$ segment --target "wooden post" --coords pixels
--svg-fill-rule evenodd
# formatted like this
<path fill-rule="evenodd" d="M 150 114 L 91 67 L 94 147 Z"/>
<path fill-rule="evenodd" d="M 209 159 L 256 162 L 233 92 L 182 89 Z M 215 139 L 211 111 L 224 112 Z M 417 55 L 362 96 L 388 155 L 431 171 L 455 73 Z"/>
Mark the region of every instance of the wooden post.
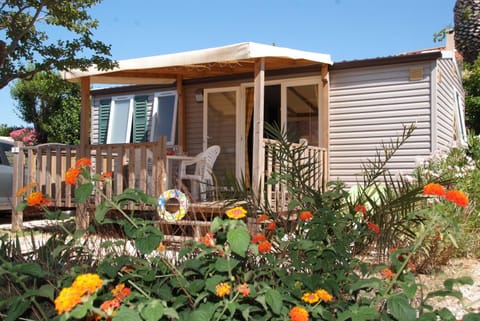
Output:
<path fill-rule="evenodd" d="M 263 196 L 263 184 L 264 162 L 264 148 L 263 143 L 264 121 L 264 94 L 265 72 L 265 59 L 261 58 L 255 62 L 254 96 L 254 108 L 253 131 L 253 141 L 252 187 L 256 198 L 261 201 Z"/>
<path fill-rule="evenodd" d="M 178 122 L 177 120 L 178 128 L 178 144 L 181 148 L 180 152 L 186 151 L 185 150 L 185 102 L 183 90 L 183 77 L 180 75 L 177 76 L 176 85 L 178 97 Z"/>
<path fill-rule="evenodd" d="M 329 76 L 328 65 L 324 64 L 323 63 L 321 73 L 323 87 L 322 85 L 321 113 L 322 117 L 321 127 L 322 129 L 322 142 L 320 146 L 325 148 L 326 152 L 325 155 L 325 159 L 322 165 L 323 188 L 324 189 L 326 188 L 325 184 L 329 179 L 329 148 L 330 144 L 329 133 L 329 123 L 330 125 L 329 116 Z"/>
<path fill-rule="evenodd" d="M 15 147 L 18 151 L 14 154 L 13 163 L 13 170 L 12 193 L 12 215 L 11 219 L 12 227 L 12 231 L 17 231 L 22 230 L 23 226 L 23 211 L 17 211 L 16 209 L 20 202 L 20 198 L 16 196 L 17 191 L 25 185 L 24 177 L 25 163 L 25 157 L 24 153 L 20 148 L 24 146 L 22 142 L 16 142 Z"/>
<path fill-rule="evenodd" d="M 82 77 L 81 80 L 81 100 L 80 123 L 80 155 L 78 155 L 79 158 L 89 156 L 86 151 L 88 151 L 87 146 L 89 143 L 90 121 L 90 111 L 91 107 L 90 102 L 90 77 Z M 79 229 L 86 230 L 89 225 L 89 215 L 88 211 L 87 204 L 76 204 L 76 228 Z"/>

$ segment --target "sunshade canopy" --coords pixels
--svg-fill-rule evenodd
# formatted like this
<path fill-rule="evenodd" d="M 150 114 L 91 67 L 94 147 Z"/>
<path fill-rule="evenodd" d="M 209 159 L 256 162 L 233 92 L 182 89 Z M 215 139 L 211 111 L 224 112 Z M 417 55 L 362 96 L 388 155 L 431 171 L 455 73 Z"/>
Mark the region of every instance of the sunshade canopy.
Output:
<path fill-rule="evenodd" d="M 82 77 L 89 77 L 91 83 L 114 84 L 164 84 L 173 83 L 180 75 L 184 80 L 208 77 L 246 73 L 254 71 L 254 62 L 260 58 L 265 58 L 265 70 L 272 70 L 311 65 L 320 63 L 327 64 L 332 64 L 330 55 L 249 42 L 245 42 L 222 47 L 213 48 L 170 54 L 119 61 L 118 67 L 112 70 L 100 71 L 93 67 L 86 71 L 74 70 L 64 72 L 64 79 L 77 83 Z"/>

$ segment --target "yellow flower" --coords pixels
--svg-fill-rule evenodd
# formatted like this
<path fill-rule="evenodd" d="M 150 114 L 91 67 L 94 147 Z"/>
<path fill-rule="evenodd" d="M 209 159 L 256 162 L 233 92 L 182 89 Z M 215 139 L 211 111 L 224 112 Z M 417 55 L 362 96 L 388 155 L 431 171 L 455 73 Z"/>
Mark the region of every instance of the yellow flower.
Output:
<path fill-rule="evenodd" d="M 311 304 L 313 304 L 319 301 L 320 299 L 318 295 L 315 293 L 307 292 L 303 294 L 302 299 L 305 302 Z"/>
<path fill-rule="evenodd" d="M 62 289 L 57 298 L 54 300 L 55 308 L 59 316 L 65 312 L 70 312 L 75 306 L 82 302 L 82 294 L 79 289 L 72 287 L 68 287 Z"/>
<path fill-rule="evenodd" d="M 231 289 L 231 285 L 228 283 L 220 283 L 216 285 L 216 294 L 218 297 L 222 297 L 226 295 L 230 294 Z"/>
<path fill-rule="evenodd" d="M 92 294 L 97 290 L 102 287 L 103 283 L 102 279 L 100 278 L 98 274 L 86 273 L 88 274 L 84 274 L 77 276 L 77 277 L 74 282 L 73 281 L 72 287 L 77 289 L 81 291 L 83 296 L 83 294 L 88 294 L 86 295 Z"/>
<path fill-rule="evenodd" d="M 229 218 L 234 219 L 240 219 L 246 216 L 247 211 L 242 207 L 240 206 L 236 206 L 238 207 L 235 207 L 226 211 L 226 214 Z"/>
<path fill-rule="evenodd" d="M 325 290 L 323 289 L 318 289 L 315 293 L 319 298 L 321 300 L 325 302 L 329 302 L 333 300 L 333 296 Z"/>

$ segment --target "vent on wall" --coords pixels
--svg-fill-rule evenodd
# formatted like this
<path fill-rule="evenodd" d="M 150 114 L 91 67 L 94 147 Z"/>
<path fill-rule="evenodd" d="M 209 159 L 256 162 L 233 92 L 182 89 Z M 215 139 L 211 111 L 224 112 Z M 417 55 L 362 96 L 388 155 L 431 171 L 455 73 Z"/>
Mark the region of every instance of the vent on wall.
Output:
<path fill-rule="evenodd" d="M 415 81 L 422 80 L 423 78 L 423 67 L 413 67 L 409 69 L 409 80 L 411 81 Z"/>

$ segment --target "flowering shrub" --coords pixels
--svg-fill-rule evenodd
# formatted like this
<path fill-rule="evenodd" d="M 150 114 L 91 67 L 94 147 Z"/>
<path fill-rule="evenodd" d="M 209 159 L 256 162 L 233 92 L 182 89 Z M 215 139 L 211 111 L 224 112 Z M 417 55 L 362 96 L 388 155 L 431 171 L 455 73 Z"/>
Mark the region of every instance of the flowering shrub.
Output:
<path fill-rule="evenodd" d="M 35 145 L 37 142 L 35 130 L 30 128 L 23 128 L 16 130 L 12 131 L 9 135 L 15 140 L 13 141 L 18 141 L 22 142 L 27 146 Z"/>
<path fill-rule="evenodd" d="M 428 302 L 436 296 L 460 296 L 454 285 L 472 282 L 469 278 L 450 280 L 441 291 L 424 294 L 414 275 L 414 256 L 421 248 L 426 238 L 436 230 L 439 223 L 449 227 L 455 225 L 445 213 L 465 208 L 469 201 L 465 194 L 434 183 L 425 185 L 416 196 L 429 206 L 414 209 L 410 215 L 422 217 L 417 224 L 415 234 L 404 247 L 391 250 L 386 264 L 372 264 L 355 256 L 355 243 L 383 234 L 382 225 L 373 222 L 365 205 L 349 207 L 348 195 L 340 185 L 333 184 L 323 193 L 306 188 L 300 176 L 290 184 L 292 200 L 287 211 L 278 213 L 253 202 L 243 201 L 241 205 L 226 210 L 225 215 L 215 217 L 211 223 L 210 231 L 199 239 L 184 243 L 179 250 L 173 252 L 165 245 L 163 236 L 156 226 L 157 221 L 138 217 L 122 210 L 126 202 L 155 205 L 157 200 L 137 190 L 127 190 L 112 199 L 107 199 L 94 211 L 95 224 L 117 224 L 126 237 L 118 240 L 104 240 L 100 246 L 106 253 L 87 256 L 91 248 L 78 247 L 82 234 L 70 233 L 67 241 L 54 243 L 55 247 L 45 252 L 56 257 L 48 262 L 62 265 L 62 274 L 54 276 L 43 269 L 38 260 L 24 265 L 11 264 L 3 259 L 0 271 L 9 277 L 11 287 L 18 291 L 0 296 L 0 311 L 10 321 L 24 316 L 41 320 L 179 320 L 287 320 L 296 321 L 319 320 L 455 320 L 455 316 L 447 309 L 433 309 Z M 110 183 L 109 175 L 91 174 L 89 159 L 80 159 L 66 175 L 66 182 L 75 186 L 75 200 L 85 202 L 94 193 L 102 194 L 103 185 Z M 67 252 L 73 247 L 82 263 L 71 265 L 59 255 Z M 40 207 L 45 196 L 33 196 L 35 185 L 23 190 L 26 201 L 33 198 Z M 133 246 L 133 251 L 116 252 L 113 248 Z M 122 213 L 122 219 L 108 217 L 111 210 Z M 464 319 L 479 317 L 470 312 Z M 37 287 L 28 289 L 26 282 Z"/>

